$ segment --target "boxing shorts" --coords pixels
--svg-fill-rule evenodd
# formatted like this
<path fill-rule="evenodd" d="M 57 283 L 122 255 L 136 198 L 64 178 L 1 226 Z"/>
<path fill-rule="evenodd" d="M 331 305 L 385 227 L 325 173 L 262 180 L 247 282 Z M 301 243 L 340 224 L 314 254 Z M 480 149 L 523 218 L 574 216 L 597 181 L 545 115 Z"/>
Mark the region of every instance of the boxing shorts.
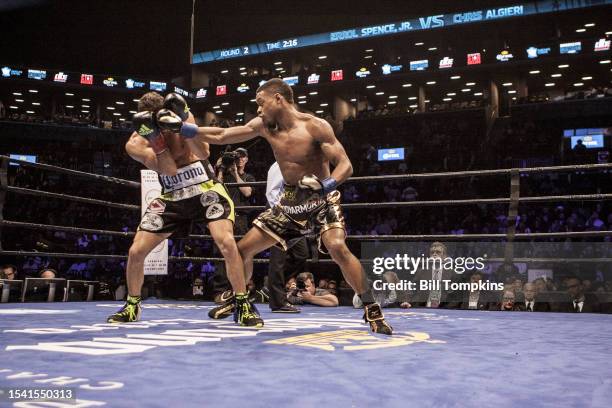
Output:
<path fill-rule="evenodd" d="M 151 201 L 142 217 L 138 230 L 156 233 L 171 233 L 173 237 L 185 237 L 189 235 L 193 222 L 210 222 L 225 219 L 235 222 L 234 205 L 225 186 L 214 179 L 212 169 L 207 161 L 198 161 L 177 169 L 176 176 L 159 175 L 159 180 L 162 187 L 162 194 Z"/>
<path fill-rule="evenodd" d="M 319 249 L 322 253 L 321 235 L 330 229 L 339 228 L 345 230 L 344 216 L 340 204 L 340 191 L 334 191 L 323 197 L 316 193 L 306 189 L 301 189 L 296 186 L 285 184 L 278 204 L 262 213 L 252 223 L 275 239 L 280 247 L 285 251 L 303 236 L 316 237 Z"/>

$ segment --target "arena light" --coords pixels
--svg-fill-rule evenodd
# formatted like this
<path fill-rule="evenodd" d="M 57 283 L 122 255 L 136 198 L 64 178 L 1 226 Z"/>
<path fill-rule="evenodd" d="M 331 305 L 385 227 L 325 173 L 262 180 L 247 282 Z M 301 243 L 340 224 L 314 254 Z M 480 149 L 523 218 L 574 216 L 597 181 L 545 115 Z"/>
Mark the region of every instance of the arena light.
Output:
<path fill-rule="evenodd" d="M 560 64 L 562 65 L 558 65 L 558 68 L 562 69 L 569 68 L 569 64 Z"/>
<path fill-rule="evenodd" d="M 325 107 L 328 106 L 328 103 L 321 103 L 320 105 L 321 107 Z"/>
<path fill-rule="evenodd" d="M 471 88 L 465 88 L 460 90 L 462 91 L 460 92 L 470 92 L 471 90 Z"/>
<path fill-rule="evenodd" d="M 285 69 L 281 67 L 279 67 L 274 69 L 277 71 L 282 71 Z"/>
<path fill-rule="evenodd" d="M 131 101 L 138 103 L 139 101 L 139 99 L 134 99 Z M 87 99 L 83 99 L 83 101 L 89 101 L 89 99 L 85 100 Z"/>
<path fill-rule="evenodd" d="M 375 85 L 367 85 L 366 88 L 368 89 L 372 89 L 376 87 Z"/>
<path fill-rule="evenodd" d="M 23 103 L 25 101 L 22 99 L 15 99 L 15 101 L 19 103 Z"/>
<path fill-rule="evenodd" d="M 416 96 L 412 96 L 407 99 L 411 100 L 417 100 L 417 97 Z"/>
<path fill-rule="evenodd" d="M 453 75 L 455 76 L 451 76 L 450 79 L 453 80 L 459 79 L 462 77 L 458 75 Z"/>
<path fill-rule="evenodd" d="M 115 107 L 109 106 L 108 105 L 107 110 L 115 110 Z"/>
<path fill-rule="evenodd" d="M 220 105 L 216 105 L 211 108 L 213 109 L 220 109 Z"/>
<path fill-rule="evenodd" d="M 278 61 L 274 62 L 274 65 L 281 65 L 282 63 L 282 61 Z"/>
<path fill-rule="evenodd" d="M 502 86 L 507 87 L 512 86 L 512 82 L 505 82 L 507 83 L 503 83 Z"/>
<path fill-rule="evenodd" d="M 474 96 L 481 96 L 484 94 L 481 92 L 476 92 L 478 93 L 474 93 Z"/>
<path fill-rule="evenodd" d="M 364 59 L 370 59 L 374 56 L 370 55 L 366 55 L 365 57 L 364 55 Z"/>
<path fill-rule="evenodd" d="M 427 99 L 423 102 L 428 103 L 430 103 L 430 101 L 431 100 Z"/>
<path fill-rule="evenodd" d="M 477 83 L 473 82 L 469 82 L 464 85 L 468 86 L 473 86 Z"/>
<path fill-rule="evenodd" d="M 65 107 L 71 109 L 75 107 L 71 105 L 66 105 Z"/>
<path fill-rule="evenodd" d="M 303 95 L 299 96 L 298 95 L 298 99 L 304 99 L 308 97 L 304 95 Z"/>
<path fill-rule="evenodd" d="M 452 98 L 448 97 L 447 98 L 443 98 L 443 101 L 446 101 L 444 102 L 448 101 L 452 101 Z"/>
<path fill-rule="evenodd" d="M 73 95 L 75 94 L 71 93 L 66 92 L 65 95 L 68 96 L 75 96 Z"/>
<path fill-rule="evenodd" d="M 588 23 L 584 24 L 584 27 L 593 27 L 597 24 L 593 23 Z"/>
<path fill-rule="evenodd" d="M 310 95 L 316 95 L 319 93 L 317 91 L 313 91 L 308 94 Z"/>
<path fill-rule="evenodd" d="M 31 89 L 27 92 L 34 93 L 38 93 L 38 90 L 32 89 Z"/>
<path fill-rule="evenodd" d="M 225 102 L 221 103 L 222 106 L 226 106 L 229 105 L 229 102 Z"/>
<path fill-rule="evenodd" d="M 129 113 L 134 114 L 136 114 L 138 112 L 131 110 L 130 109 Z"/>
<path fill-rule="evenodd" d="M 242 71 L 246 70 L 246 67 L 240 67 L 239 70 Z"/>
<path fill-rule="evenodd" d="M 12 94 L 16 96 L 22 96 L 22 93 L 18 92 L 13 92 Z"/>
<path fill-rule="evenodd" d="M 517 91 L 515 90 L 510 90 L 509 89 L 508 94 L 516 94 Z"/>
<path fill-rule="evenodd" d="M 437 50 L 437 47 L 431 47 L 427 49 L 429 50 L 427 51 L 433 51 Z"/>
<path fill-rule="evenodd" d="M 416 104 L 411 104 L 413 105 L 409 105 L 409 108 L 416 108 L 419 106 Z"/>
<path fill-rule="evenodd" d="M 552 74 L 551 77 L 556 78 L 560 77 L 563 75 L 560 73 L 554 73 L 556 74 Z"/>
<path fill-rule="evenodd" d="M 356 98 L 352 98 L 351 97 L 350 102 L 355 102 L 358 100 Z"/>
<path fill-rule="evenodd" d="M 365 52 L 372 52 L 375 50 L 373 49 L 366 49 Z"/>
<path fill-rule="evenodd" d="M 422 42 L 417 42 L 413 44 L 416 46 L 421 46 L 425 44 Z"/>
<path fill-rule="evenodd" d="M 381 91 L 380 92 L 376 92 L 376 95 L 384 95 L 385 93 Z"/>
<path fill-rule="evenodd" d="M 33 114 L 36 112 L 28 110 L 25 112 L 29 114 Z"/>
<path fill-rule="evenodd" d="M 226 74 L 230 71 L 226 69 L 225 69 L 219 72 L 222 74 Z"/>
<path fill-rule="evenodd" d="M 32 105 L 36 106 L 40 106 L 40 103 L 38 102 L 32 102 Z"/>
<path fill-rule="evenodd" d="M 528 74 L 538 74 L 542 71 L 538 70 L 533 70 L 528 72 L 530 73 Z"/>
<path fill-rule="evenodd" d="M 547 83 L 546 82 L 545 87 L 551 87 L 555 86 L 555 83 Z"/>
<path fill-rule="evenodd" d="M 428 85 L 432 85 L 436 84 L 436 81 L 429 81 L 425 83 Z"/>
<path fill-rule="evenodd" d="M 599 64 L 610 64 L 611 62 L 611 60 L 603 60 L 599 61 Z"/>
<path fill-rule="evenodd" d="M 580 82 L 576 83 L 574 83 L 573 86 L 575 87 L 579 87 L 584 85 L 584 83 Z"/>
<path fill-rule="evenodd" d="M 389 99 L 396 99 L 399 97 L 396 95 L 391 95 L 390 94 Z"/>
<path fill-rule="evenodd" d="M 454 92 L 449 92 L 451 93 L 447 93 L 447 96 L 456 96 L 456 93 Z"/>
<path fill-rule="evenodd" d="M 407 87 L 411 87 L 413 85 L 409 83 L 406 83 L 401 86 L 405 88 Z"/>
<path fill-rule="evenodd" d="M 248 74 L 246 73 L 248 72 L 244 71 L 240 73 L 241 76 L 245 76 Z M 283 72 L 285 71 L 280 71 Z"/>
<path fill-rule="evenodd" d="M 89 113 L 89 110 L 81 110 L 82 113 Z"/>
<path fill-rule="evenodd" d="M 325 111 L 321 110 L 317 110 L 316 112 L 317 114 L 321 114 Z"/>
<path fill-rule="evenodd" d="M 124 121 L 127 119 L 123 118 L 119 118 L 119 121 Z"/>
<path fill-rule="evenodd" d="M 303 104 L 307 103 L 307 101 L 299 101 L 298 104 Z"/>
<path fill-rule="evenodd" d="M 224 112 L 222 110 L 218 110 L 214 112 L 217 114 L 220 114 Z"/>
<path fill-rule="evenodd" d="M 242 116 L 245 114 L 243 112 L 240 112 L 236 113 L 236 116 Z"/>
<path fill-rule="evenodd" d="M 584 32 L 587 30 L 584 28 L 579 28 L 581 29 L 576 29 L 575 32 L 580 33 Z"/>
<path fill-rule="evenodd" d="M 391 105 L 398 103 L 395 101 L 389 101 L 388 104 Z"/>
<path fill-rule="evenodd" d="M 9 105 L 9 109 L 20 109 L 16 106 L 11 105 L 10 107 Z"/>
<path fill-rule="evenodd" d="M 116 101 L 115 103 L 118 105 L 125 105 L 125 103 L 121 101 Z"/>
<path fill-rule="evenodd" d="M 590 76 L 586 76 L 581 78 L 583 81 L 590 80 L 593 78 Z"/>
<path fill-rule="evenodd" d="M 121 116 L 121 113 L 118 113 L 116 112 L 112 114 L 115 116 Z"/>
<path fill-rule="evenodd" d="M 82 101 L 89 102 L 90 102 L 90 99 L 86 98 L 82 98 Z M 139 100 L 136 99 L 135 101 L 137 102 Z"/>
<path fill-rule="evenodd" d="M 256 99 L 250 99 L 250 102 L 256 102 Z"/>
<path fill-rule="evenodd" d="M 322 55 L 318 57 L 319 60 L 323 60 L 327 58 L 327 57 L 326 55 Z"/>

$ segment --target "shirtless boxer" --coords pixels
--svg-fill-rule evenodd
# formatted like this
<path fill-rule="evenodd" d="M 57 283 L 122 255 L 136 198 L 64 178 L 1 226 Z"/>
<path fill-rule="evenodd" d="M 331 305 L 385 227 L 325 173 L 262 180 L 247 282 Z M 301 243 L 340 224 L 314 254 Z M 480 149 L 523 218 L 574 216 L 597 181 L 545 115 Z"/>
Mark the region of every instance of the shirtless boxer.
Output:
<path fill-rule="evenodd" d="M 270 143 L 286 184 L 279 204 L 259 215 L 253 223 L 255 225 L 237 245 L 245 264 L 246 279 L 250 278 L 254 255 L 276 244 L 286 250 L 296 238 L 309 234 L 316 233 L 334 261 L 340 268 L 346 280 L 361 298 L 365 309 L 364 318 L 374 333 L 392 334 L 392 328 L 384 319 L 380 306 L 374 301 L 360 262 L 350 251 L 345 242 L 346 234 L 343 214 L 340 205 L 340 193 L 335 189 L 352 174 L 352 165 L 343 147 L 336 138 L 330 125 L 325 121 L 309 114 L 299 112 L 294 105 L 292 88 L 279 78 L 274 78 L 261 85 L 257 91 L 258 116 L 245 125 L 228 128 L 198 127 L 191 123 L 185 123 L 177 116 L 168 115 L 158 119 L 160 127 L 179 133 L 188 140 L 196 140 L 213 144 L 235 144 L 261 136 Z M 233 302 L 229 301 L 210 312 L 209 317 L 222 318 L 230 315 Z M 330 173 L 330 162 L 335 168 Z"/>
<path fill-rule="evenodd" d="M 127 302 L 120 310 L 106 319 L 110 323 L 132 322 L 139 320 L 141 312 L 141 289 L 144 278 L 144 259 L 160 243 L 171 236 L 187 236 L 193 221 L 206 222 L 211 235 L 225 260 L 228 277 L 235 292 L 233 299 L 235 321 L 244 326 L 262 326 L 263 322 L 256 310 L 248 300 L 246 291 L 244 265 L 233 235 L 234 205 L 223 184 L 215 180 L 209 161 L 209 145 L 201 139 L 186 139 L 171 131 L 160 129 L 157 124 L 158 119 L 170 115 L 195 126 L 195 122 L 184 99 L 179 95 L 172 93 L 164 98 L 153 91 L 142 96 L 138 103 L 138 113 L 134 115 L 133 124 L 135 131 L 126 144 L 126 151 L 132 158 L 158 173 L 163 194 L 151 202 L 142 218 L 129 252 L 126 271 L 128 288 Z"/>

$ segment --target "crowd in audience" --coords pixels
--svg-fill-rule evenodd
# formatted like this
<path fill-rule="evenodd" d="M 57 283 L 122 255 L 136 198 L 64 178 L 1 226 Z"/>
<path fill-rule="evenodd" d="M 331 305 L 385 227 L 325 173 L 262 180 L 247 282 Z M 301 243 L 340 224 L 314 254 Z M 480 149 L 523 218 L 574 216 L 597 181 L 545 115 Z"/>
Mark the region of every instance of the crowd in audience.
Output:
<path fill-rule="evenodd" d="M 495 145 L 507 146 L 510 139 L 518 146 L 540 137 L 542 149 L 550 148 L 546 126 L 534 121 L 511 123 L 501 131 L 503 141 L 493 140 L 490 146 L 479 146 L 485 131 L 481 116 L 464 116 L 368 125 L 367 120 L 353 128 L 348 120 L 339 136 L 353 161 L 356 176 L 461 170 L 480 167 L 485 162 L 481 152 Z M 507 209 L 505 205 L 438 206 L 395 208 L 382 211 L 354 209 L 346 211 L 348 235 L 437 234 L 505 234 L 508 226 Z M 381 183 L 347 183 L 341 187 L 343 202 L 395 202 L 429 200 L 509 197 L 509 179 L 474 177 L 473 178 L 404 180 Z M 139 217 L 132 211 L 54 199 L 8 194 L 3 213 L 6 220 L 122 231 L 135 231 Z M 38 155 L 38 161 L 78 170 L 135 180 L 139 179 L 140 165 L 125 155 L 122 143 L 102 144 L 91 142 L 49 142 L 33 144 L 15 141 L 2 147 L 4 153 L 22 152 Z M 607 202 L 572 202 L 521 204 L 515 226 L 518 233 L 599 231 L 612 230 L 612 212 Z M 45 252 L 77 252 L 126 255 L 132 236 L 114 236 L 57 231 L 27 231 L 4 227 L 3 234 L 3 249 Z M 9 172 L 9 185 L 125 203 L 139 203 L 139 190 L 25 167 L 12 167 Z M 18 276 L 37 276 L 45 268 L 54 268 L 60 277 L 104 281 L 120 296 L 125 289 L 124 259 L 83 260 L 79 259 L 57 259 L 40 256 L 14 259 Z M 209 281 L 216 268 L 215 262 L 170 261 L 168 276 L 147 277 L 148 296 L 179 298 L 199 298 L 208 294 Z M 521 196 L 580 194 L 604 192 L 609 183 L 609 173 L 584 173 L 574 172 L 521 177 Z M 533 291 L 531 284 L 539 288 L 537 293 L 565 291 L 578 286 L 567 280 L 573 273 L 560 268 L 552 280 L 527 282 L 524 275 L 514 274 L 508 282 L 512 292 L 494 294 L 501 297 L 487 302 L 486 309 L 500 308 L 514 296 L 514 305 L 523 302 L 523 296 Z M 320 289 L 334 296 L 340 304 L 351 303 L 352 293 L 336 268 L 313 266 L 309 289 L 318 281 Z M 264 180 L 269 166 L 274 160 L 268 144 L 256 141 L 247 146 L 252 157 L 247 170 L 258 180 Z M 212 256 L 212 246 L 209 240 L 169 240 L 170 256 Z M 394 141 L 409 146 L 406 161 L 381 163 L 377 160 L 375 147 L 393 147 Z M 610 274 L 598 274 L 591 271 L 578 277 L 586 292 L 610 291 Z M 310 303 L 291 286 L 295 279 L 288 279 L 288 296 L 297 303 Z M 257 289 L 264 285 L 265 267 L 258 265 L 252 286 Z M 266 205 L 262 189 L 257 189 L 251 200 L 252 205 Z M 507 154 L 507 150 L 489 150 L 489 154 L 498 157 Z M 461 302 L 456 299 L 441 306 L 460 307 Z M 221 148 L 213 147 L 213 159 L 219 156 Z M 406 302 L 397 300 L 386 304 L 400 306 Z M 359 246 L 353 241 L 350 246 L 358 252 Z M 236 123 L 225 122 L 215 125 L 230 126 Z M 194 233 L 205 234 L 198 226 Z"/>

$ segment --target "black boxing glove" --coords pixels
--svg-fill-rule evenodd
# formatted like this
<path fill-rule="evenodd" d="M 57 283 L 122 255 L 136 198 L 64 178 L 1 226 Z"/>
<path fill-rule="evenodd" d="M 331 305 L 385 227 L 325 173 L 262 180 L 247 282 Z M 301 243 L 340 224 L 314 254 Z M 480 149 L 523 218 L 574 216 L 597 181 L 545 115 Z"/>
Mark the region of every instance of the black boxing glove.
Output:
<path fill-rule="evenodd" d="M 137 134 L 146 139 L 156 154 L 161 154 L 167 149 L 167 145 L 163 136 L 160 132 L 155 120 L 155 117 L 153 113 L 149 111 L 137 112 L 133 117 L 132 122 L 134 130 Z"/>
<path fill-rule="evenodd" d="M 181 95 L 174 93 L 170 93 L 164 98 L 163 108 L 167 109 L 173 112 L 179 116 L 183 122 L 188 119 L 190 110 L 185 99 Z"/>
<path fill-rule="evenodd" d="M 186 138 L 192 138 L 196 136 L 198 130 L 198 126 L 194 124 L 183 122 L 180 116 L 168 109 L 161 109 L 156 116 L 156 122 L 159 128 L 163 130 L 167 130 L 172 132 L 177 133 Z"/>
<path fill-rule="evenodd" d="M 338 182 L 333 178 L 328 176 L 325 180 L 320 180 L 317 176 L 310 174 L 312 175 L 305 175 L 298 183 L 298 187 L 302 189 L 306 189 L 326 195 L 336 189 Z"/>

